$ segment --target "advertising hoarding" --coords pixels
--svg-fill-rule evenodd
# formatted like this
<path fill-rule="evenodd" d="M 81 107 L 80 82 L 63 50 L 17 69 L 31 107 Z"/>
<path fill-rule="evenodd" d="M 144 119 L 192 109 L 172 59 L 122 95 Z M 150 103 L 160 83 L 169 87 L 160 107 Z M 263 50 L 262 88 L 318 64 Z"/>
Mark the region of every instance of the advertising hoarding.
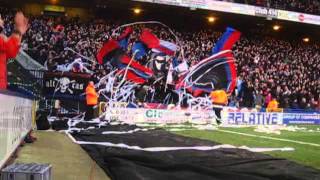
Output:
<path fill-rule="evenodd" d="M 4 164 L 5 162 L 15 150 L 26 135 L 30 131 L 32 127 L 32 111 L 33 101 L 29 99 L 9 95 L 0 93 L 0 152 L 0 169 Z"/>
<path fill-rule="evenodd" d="M 223 12 L 239 14 L 253 16 L 263 17 L 283 20 L 309 24 L 320 25 L 320 16 L 303 13 L 294 12 L 290 11 L 276 9 L 256 6 L 228 2 L 211 0 L 132 0 L 135 1 L 154 3 L 168 5 L 184 7 L 192 8 L 196 8 Z"/>

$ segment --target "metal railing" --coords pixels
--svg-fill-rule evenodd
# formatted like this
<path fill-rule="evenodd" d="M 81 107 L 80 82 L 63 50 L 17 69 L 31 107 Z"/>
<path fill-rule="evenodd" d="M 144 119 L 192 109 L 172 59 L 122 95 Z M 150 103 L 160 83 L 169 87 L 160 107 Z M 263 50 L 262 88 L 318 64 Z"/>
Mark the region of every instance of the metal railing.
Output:
<path fill-rule="evenodd" d="M 8 82 L 8 89 L 22 93 L 28 96 L 35 97 L 33 98 L 39 99 L 42 97 L 43 79 L 43 75 L 44 71 L 40 70 L 29 70 L 24 68 L 21 64 L 14 60 L 9 62 L 7 66 L 8 72 L 7 76 Z"/>

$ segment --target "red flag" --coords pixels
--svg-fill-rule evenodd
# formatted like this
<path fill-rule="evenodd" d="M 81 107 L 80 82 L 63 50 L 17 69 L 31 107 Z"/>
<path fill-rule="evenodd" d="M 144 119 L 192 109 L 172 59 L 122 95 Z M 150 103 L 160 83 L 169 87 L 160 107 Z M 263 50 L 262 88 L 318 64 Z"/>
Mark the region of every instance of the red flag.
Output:
<path fill-rule="evenodd" d="M 139 84 L 143 84 L 146 83 L 147 80 L 139 76 L 130 70 L 128 70 L 126 74 L 126 80 Z M 119 74 L 124 75 L 126 71 L 127 70 L 123 69 L 121 70 L 120 70 L 116 73 Z"/>
<path fill-rule="evenodd" d="M 128 65 L 129 63 L 130 63 L 130 66 L 131 67 L 140 71 L 146 74 L 151 76 L 153 75 L 153 71 L 150 69 L 140 64 L 136 61 L 134 60 L 130 61 L 132 60 L 131 59 L 131 58 L 128 57 L 128 56 L 124 56 L 121 58 L 121 62 L 124 64 Z"/>
<path fill-rule="evenodd" d="M 102 48 L 99 51 L 97 55 L 97 59 L 99 63 L 99 64 L 103 64 L 103 58 L 109 54 L 111 52 L 116 49 L 120 48 L 119 43 L 116 41 L 112 39 L 110 40 L 104 44 Z"/>
<path fill-rule="evenodd" d="M 143 43 L 147 45 L 148 48 L 156 48 L 160 46 L 160 41 L 154 34 L 149 31 L 151 30 L 145 29 L 144 28 L 141 34 L 140 39 Z"/>
<path fill-rule="evenodd" d="M 121 40 L 128 37 L 133 31 L 132 27 L 127 27 L 124 31 L 118 38 L 118 40 Z"/>

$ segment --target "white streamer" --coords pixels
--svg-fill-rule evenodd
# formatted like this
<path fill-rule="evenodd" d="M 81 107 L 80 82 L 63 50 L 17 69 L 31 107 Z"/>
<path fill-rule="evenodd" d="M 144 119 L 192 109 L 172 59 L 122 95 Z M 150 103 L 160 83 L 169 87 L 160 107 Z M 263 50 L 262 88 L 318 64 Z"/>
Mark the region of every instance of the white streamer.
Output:
<path fill-rule="evenodd" d="M 148 129 L 144 128 L 143 129 L 139 128 L 135 128 L 137 129 L 126 131 L 105 131 L 101 133 L 105 135 L 114 134 L 130 134 L 141 131 L 146 131 L 154 129 L 152 128 Z"/>

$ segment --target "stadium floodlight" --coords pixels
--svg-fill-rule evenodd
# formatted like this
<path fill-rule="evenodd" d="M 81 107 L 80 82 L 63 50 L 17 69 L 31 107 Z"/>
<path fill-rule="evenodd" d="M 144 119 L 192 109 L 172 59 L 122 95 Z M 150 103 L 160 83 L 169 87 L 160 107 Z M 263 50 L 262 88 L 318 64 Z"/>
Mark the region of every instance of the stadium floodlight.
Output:
<path fill-rule="evenodd" d="M 273 28 L 274 31 L 278 31 L 281 27 L 278 25 L 274 25 Z"/>
<path fill-rule="evenodd" d="M 208 18 L 208 22 L 211 23 L 215 22 L 216 18 L 211 16 L 209 17 Z"/>
<path fill-rule="evenodd" d="M 50 3 L 53 4 L 57 4 L 58 0 L 50 0 Z"/>
<path fill-rule="evenodd" d="M 134 8 L 133 11 L 135 14 L 140 14 L 141 13 L 141 9 L 139 8 Z"/>
<path fill-rule="evenodd" d="M 307 43 L 308 42 L 311 40 L 307 37 L 306 37 L 302 39 L 304 40 L 303 41 Z"/>

